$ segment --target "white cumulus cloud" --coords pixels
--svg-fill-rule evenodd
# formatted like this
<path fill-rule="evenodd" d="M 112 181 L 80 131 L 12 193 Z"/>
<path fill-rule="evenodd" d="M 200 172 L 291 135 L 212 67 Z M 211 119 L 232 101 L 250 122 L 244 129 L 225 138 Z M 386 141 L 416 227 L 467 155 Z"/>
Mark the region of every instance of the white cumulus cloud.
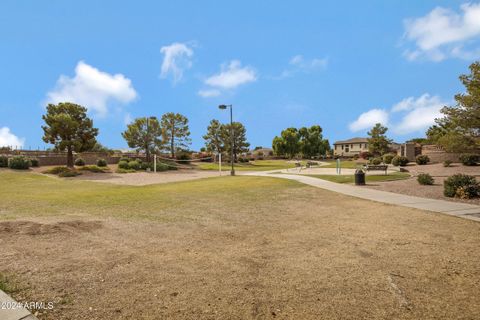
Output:
<path fill-rule="evenodd" d="M 20 138 L 13 134 L 8 127 L 1 127 L 0 130 L 0 147 L 5 147 L 7 146 L 20 148 L 23 147 L 25 140 L 24 138 Z"/>
<path fill-rule="evenodd" d="M 251 66 L 242 67 L 240 60 L 232 60 L 228 65 L 222 65 L 221 70 L 218 74 L 215 74 L 206 79 L 205 82 L 207 85 L 224 89 L 232 89 L 246 83 L 253 82 L 257 80 L 257 76 L 255 71 Z"/>
<path fill-rule="evenodd" d="M 381 123 L 383 125 L 387 125 L 389 120 L 389 115 L 387 111 L 382 109 L 372 109 L 363 113 L 354 121 L 349 125 L 349 129 L 354 132 L 360 131 L 362 130 L 369 129 L 377 123 Z"/>
<path fill-rule="evenodd" d="M 190 48 L 187 44 L 181 43 L 173 43 L 167 46 L 163 46 L 160 51 L 164 56 L 161 68 L 161 78 L 167 78 L 169 74 L 172 74 L 174 84 L 181 80 L 183 76 L 184 70 L 191 68 L 192 64 L 191 59 L 194 53 L 192 48 Z"/>
<path fill-rule="evenodd" d="M 108 114 L 108 103 L 113 101 L 123 104 L 129 103 L 137 98 L 137 93 L 133 87 L 131 80 L 127 78 L 122 74 L 110 74 L 102 71 L 80 60 L 75 69 L 75 77 L 70 77 L 61 75 L 56 84 L 55 89 L 47 93 L 47 103 L 71 102 L 82 105 L 102 116 Z"/>
<path fill-rule="evenodd" d="M 250 66 L 242 66 L 240 60 L 233 60 L 226 64 L 222 64 L 220 72 L 209 77 L 203 82 L 209 87 L 198 91 L 198 94 L 203 97 L 215 97 L 221 95 L 226 90 L 232 90 L 240 86 L 257 80 L 257 72 Z"/>
<path fill-rule="evenodd" d="M 403 117 L 393 127 L 393 132 L 400 134 L 407 134 L 416 132 L 423 133 L 429 127 L 435 123 L 435 119 L 441 117 L 442 115 L 440 111 L 442 107 L 446 105 L 446 103 L 442 101 L 440 97 L 436 96 L 430 96 L 427 92 L 418 98 L 410 97 L 403 100 L 392 107 L 392 112 L 397 113 Z"/>
<path fill-rule="evenodd" d="M 405 32 L 405 39 L 414 43 L 414 48 L 407 49 L 404 53 L 408 60 L 414 60 L 423 57 L 435 61 L 440 61 L 450 57 L 468 59 L 477 58 L 480 54 L 480 47 L 478 42 L 480 35 L 480 3 L 465 3 L 460 6 L 461 12 L 457 13 L 451 9 L 441 7 L 437 7 L 423 17 L 406 19 L 404 22 Z"/>
<path fill-rule="evenodd" d="M 438 96 L 432 96 L 426 93 L 418 97 L 408 97 L 393 105 L 390 110 L 380 109 L 372 109 L 363 113 L 353 122 L 349 126 L 350 130 L 354 132 L 369 129 L 377 123 L 381 123 L 389 126 L 394 133 L 401 135 L 406 135 L 414 133 L 424 134 L 426 129 L 435 123 L 435 119 L 442 117 L 441 110 L 447 103 Z"/>

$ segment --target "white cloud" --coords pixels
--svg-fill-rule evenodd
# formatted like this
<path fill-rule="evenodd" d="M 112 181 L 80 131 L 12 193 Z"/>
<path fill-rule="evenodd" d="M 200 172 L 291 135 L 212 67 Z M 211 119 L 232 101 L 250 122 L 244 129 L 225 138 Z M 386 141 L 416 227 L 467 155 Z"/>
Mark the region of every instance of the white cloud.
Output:
<path fill-rule="evenodd" d="M 79 61 L 75 69 L 75 75 L 73 78 L 63 75 L 58 79 L 54 90 L 47 93 L 47 103 L 71 102 L 82 105 L 102 116 L 106 115 L 108 111 L 108 102 L 115 101 L 124 104 L 126 104 L 136 99 L 137 93 L 133 87 L 130 79 L 121 74 L 109 74 L 89 65 L 82 61 Z"/>
<path fill-rule="evenodd" d="M 222 65 L 221 70 L 218 74 L 214 74 L 205 80 L 205 84 L 222 89 L 233 89 L 243 84 L 256 81 L 257 77 L 255 70 L 251 66 L 242 67 L 240 60 L 232 60 L 228 65 Z"/>
<path fill-rule="evenodd" d="M 3 127 L 1 128 L 0 129 L 0 147 L 8 146 L 20 148 L 23 147 L 25 140 L 24 138 L 20 138 L 13 134 L 8 127 Z"/>
<path fill-rule="evenodd" d="M 187 69 L 191 68 L 192 64 L 191 58 L 194 54 L 192 48 L 183 43 L 173 43 L 168 46 L 163 46 L 160 50 L 164 57 L 163 62 L 161 68 L 161 78 L 167 78 L 169 74 L 172 74 L 174 84 L 181 80 L 183 76 L 183 72 Z"/>
<path fill-rule="evenodd" d="M 391 110 L 377 109 L 372 109 L 360 115 L 356 121 L 352 122 L 349 126 L 350 130 L 354 132 L 372 128 L 377 123 L 381 123 L 389 126 L 394 133 L 401 135 L 405 135 L 415 133 L 424 133 L 426 129 L 435 123 L 435 119 L 442 116 L 440 111 L 447 103 L 442 100 L 439 96 L 433 96 L 426 93 L 417 98 L 413 97 L 406 98 L 392 106 Z"/>
<path fill-rule="evenodd" d="M 201 95 L 199 96 L 207 98 L 210 97 L 216 97 L 220 95 L 221 94 L 220 90 L 214 89 L 207 89 L 205 90 L 200 90 L 198 91 L 198 95 Z"/>
<path fill-rule="evenodd" d="M 377 123 L 381 123 L 383 125 L 387 125 L 389 120 L 389 115 L 387 111 L 382 109 L 373 109 L 361 114 L 356 120 L 349 125 L 349 129 L 354 132 L 369 129 Z"/>
<path fill-rule="evenodd" d="M 430 126 L 434 124 L 434 119 L 442 116 L 440 109 L 447 104 L 437 96 L 431 96 L 427 93 L 418 98 L 410 97 L 403 100 L 392 107 L 392 112 L 402 114 L 402 118 L 398 123 L 393 126 L 393 132 L 400 134 L 407 134 L 417 132 L 424 132 Z"/>
<path fill-rule="evenodd" d="M 466 59 L 478 58 L 480 51 L 478 40 L 480 36 L 480 3 L 474 4 L 466 3 L 461 6 L 461 13 L 441 7 L 437 7 L 423 17 L 404 20 L 405 34 L 405 38 L 415 44 L 414 48 L 407 49 L 404 53 L 407 59 L 414 60 L 423 57 L 435 61 L 440 61 L 450 57 Z"/>
<path fill-rule="evenodd" d="M 273 79 L 278 80 L 286 78 L 292 76 L 298 72 L 309 73 L 319 70 L 325 69 L 328 65 L 328 58 L 320 58 L 306 59 L 301 55 L 295 55 L 290 59 L 289 63 L 289 67 L 282 72 L 279 77 L 273 77 Z"/>
<path fill-rule="evenodd" d="M 257 80 L 257 72 L 250 66 L 242 67 L 240 60 L 233 60 L 226 64 L 222 64 L 220 72 L 211 76 L 204 80 L 205 85 L 209 86 L 205 89 L 198 90 L 198 95 L 207 98 L 220 96 L 225 90 L 232 90 L 240 86 Z"/>

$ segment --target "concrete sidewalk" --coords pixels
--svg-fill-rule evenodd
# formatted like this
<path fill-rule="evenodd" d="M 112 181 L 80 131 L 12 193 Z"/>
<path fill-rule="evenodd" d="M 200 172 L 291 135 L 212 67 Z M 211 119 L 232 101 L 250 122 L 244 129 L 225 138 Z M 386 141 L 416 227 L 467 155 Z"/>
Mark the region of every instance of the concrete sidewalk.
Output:
<path fill-rule="evenodd" d="M 264 172 L 250 172 L 245 175 L 273 177 L 294 180 L 305 184 L 355 197 L 384 203 L 397 205 L 424 210 L 442 213 L 471 220 L 480 221 L 480 206 L 442 200 L 424 198 L 371 189 L 365 187 L 336 183 L 308 176 L 288 174 L 279 174 Z"/>
<path fill-rule="evenodd" d="M 0 320 L 38 320 L 35 316 L 30 313 L 30 311 L 24 308 L 16 308 L 16 304 L 15 300 L 11 298 L 11 297 L 1 290 L 0 291 L 0 303 L 2 306 L 0 309 Z"/>

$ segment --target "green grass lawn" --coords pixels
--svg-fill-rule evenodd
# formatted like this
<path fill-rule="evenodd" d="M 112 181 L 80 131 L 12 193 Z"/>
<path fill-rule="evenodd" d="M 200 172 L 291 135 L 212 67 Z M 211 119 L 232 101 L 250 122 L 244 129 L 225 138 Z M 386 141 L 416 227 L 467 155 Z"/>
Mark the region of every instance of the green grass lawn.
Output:
<path fill-rule="evenodd" d="M 375 182 L 390 181 L 406 179 L 411 176 L 407 173 L 399 172 L 395 172 L 387 175 L 366 175 L 366 181 L 367 183 L 371 182 Z M 354 175 L 307 175 L 309 176 L 338 183 L 354 183 Z"/>
<path fill-rule="evenodd" d="M 286 161 L 288 160 L 258 160 L 247 163 L 236 163 L 234 166 L 235 170 L 244 171 L 260 171 L 279 170 L 283 169 L 294 168 L 296 164 Z M 219 170 L 218 163 L 200 163 L 196 166 L 202 170 Z M 230 163 L 222 163 L 222 171 L 230 171 Z M 305 165 L 304 160 L 301 164 Z"/>
<path fill-rule="evenodd" d="M 344 161 L 341 161 L 341 168 L 353 169 L 363 166 L 364 163 L 360 161 L 355 161 L 348 160 Z M 328 161 L 328 165 L 322 165 L 321 168 L 336 168 L 336 161 Z"/>
<path fill-rule="evenodd" d="M 22 216 L 50 216 L 63 215 L 82 216 L 87 215 L 124 218 L 138 218 L 165 221 L 173 221 L 187 219 L 196 219 L 202 214 L 208 214 L 214 212 L 229 212 L 234 208 L 241 208 L 247 203 L 262 203 L 292 188 L 305 188 L 297 182 L 282 179 L 253 177 L 231 176 L 209 178 L 189 181 L 145 186 L 126 186 L 77 180 L 73 178 L 64 179 L 26 172 L 4 170 L 0 170 L 0 192 L 1 196 L 0 207 L 0 219 L 10 219 Z"/>

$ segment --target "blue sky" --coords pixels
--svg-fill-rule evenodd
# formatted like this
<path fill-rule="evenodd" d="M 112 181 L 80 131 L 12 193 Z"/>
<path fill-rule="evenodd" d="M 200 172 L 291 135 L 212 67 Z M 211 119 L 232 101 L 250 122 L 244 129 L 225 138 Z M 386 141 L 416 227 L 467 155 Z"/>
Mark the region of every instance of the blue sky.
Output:
<path fill-rule="evenodd" d="M 227 122 L 228 115 L 217 108 L 218 104 L 234 104 L 234 118 L 246 125 L 249 142 L 254 146 L 270 146 L 273 137 L 286 127 L 319 124 L 330 141 L 365 135 L 371 125 L 378 121 L 388 125 L 390 136 L 400 142 L 412 137 L 422 136 L 442 105 L 452 103 L 453 95 L 463 90 L 457 76 L 467 72 L 469 64 L 480 57 L 480 3 L 456 1 L 342 1 L 230 1 L 35 1 L 3 0 L 0 4 L 0 144 L 22 144 L 26 147 L 43 148 L 41 119 L 46 103 L 67 100 L 85 105 L 100 131 L 98 141 L 110 147 L 127 147 L 120 134 L 125 128 L 125 122 L 136 117 L 162 114 L 170 111 L 182 113 L 189 118 L 194 150 L 203 146 L 203 135 L 210 120 L 214 118 Z"/>

